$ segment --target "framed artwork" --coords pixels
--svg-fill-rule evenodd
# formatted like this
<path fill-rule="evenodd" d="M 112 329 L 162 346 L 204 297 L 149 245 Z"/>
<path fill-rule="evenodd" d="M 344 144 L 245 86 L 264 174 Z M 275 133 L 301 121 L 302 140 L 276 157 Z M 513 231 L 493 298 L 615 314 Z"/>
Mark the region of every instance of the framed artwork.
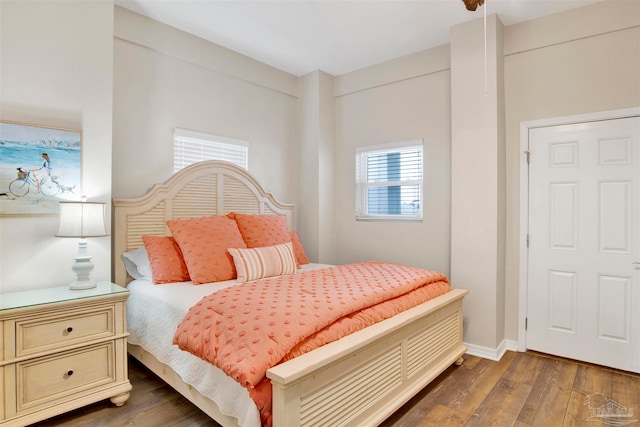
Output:
<path fill-rule="evenodd" d="M 0 121 L 0 216 L 31 215 L 57 215 L 59 211 L 58 202 L 62 200 L 79 200 L 81 195 L 81 166 L 82 132 L 78 130 L 66 129 L 6 121 Z"/>

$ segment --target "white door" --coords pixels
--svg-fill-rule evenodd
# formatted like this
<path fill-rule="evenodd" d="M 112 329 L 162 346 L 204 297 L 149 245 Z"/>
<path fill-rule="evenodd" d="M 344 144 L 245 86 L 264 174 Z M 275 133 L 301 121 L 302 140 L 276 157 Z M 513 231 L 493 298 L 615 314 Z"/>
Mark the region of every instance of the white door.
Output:
<path fill-rule="evenodd" d="M 531 129 L 529 135 L 529 249 L 527 293 L 527 348 L 547 353 L 640 373 L 640 117 L 628 118 Z"/>

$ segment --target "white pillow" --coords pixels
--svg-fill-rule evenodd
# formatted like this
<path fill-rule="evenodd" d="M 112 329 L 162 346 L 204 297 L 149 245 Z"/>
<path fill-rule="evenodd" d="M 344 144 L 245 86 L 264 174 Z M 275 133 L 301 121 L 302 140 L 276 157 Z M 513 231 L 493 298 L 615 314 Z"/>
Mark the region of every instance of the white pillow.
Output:
<path fill-rule="evenodd" d="M 130 276 L 135 279 L 142 279 L 152 281 L 151 267 L 147 251 L 143 246 L 139 248 L 122 254 L 123 260 L 127 271 Z"/>
<path fill-rule="evenodd" d="M 271 246 L 246 249 L 236 249 L 232 248 L 228 249 L 233 258 L 237 273 L 237 282 L 246 282 L 262 278 L 296 273 L 297 265 L 292 243 L 287 243 Z"/>

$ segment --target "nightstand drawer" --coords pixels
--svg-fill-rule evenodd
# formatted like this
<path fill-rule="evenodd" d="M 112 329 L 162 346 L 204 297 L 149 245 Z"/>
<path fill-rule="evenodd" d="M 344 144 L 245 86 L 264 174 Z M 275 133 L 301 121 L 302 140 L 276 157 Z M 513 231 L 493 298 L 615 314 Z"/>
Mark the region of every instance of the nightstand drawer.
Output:
<path fill-rule="evenodd" d="M 68 396 L 105 385 L 115 381 L 114 356 L 114 342 L 107 342 L 98 345 L 82 348 L 72 352 L 59 353 L 54 356 L 45 357 L 16 364 L 17 412 L 39 405 L 63 399 Z"/>
<path fill-rule="evenodd" d="M 54 350 L 60 348 L 67 348 L 68 346 L 114 335 L 114 306 L 104 306 L 92 310 L 76 311 L 65 314 L 57 314 L 53 316 L 16 321 L 16 356 L 22 356 L 44 351 Z"/>

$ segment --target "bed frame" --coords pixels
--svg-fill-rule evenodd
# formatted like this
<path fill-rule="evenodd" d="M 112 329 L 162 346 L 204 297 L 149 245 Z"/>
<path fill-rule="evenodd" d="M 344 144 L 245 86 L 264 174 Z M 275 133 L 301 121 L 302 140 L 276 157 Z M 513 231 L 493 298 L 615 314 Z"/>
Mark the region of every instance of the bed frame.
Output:
<path fill-rule="evenodd" d="M 273 392 L 273 427 L 315 425 L 376 425 L 388 417 L 452 364 L 461 364 L 466 349 L 462 340 L 462 300 L 467 291 L 455 289 L 444 295 L 268 370 L 267 377 L 271 379 Z M 116 283 L 126 286 L 129 280 L 121 257 L 122 253 L 143 246 L 142 235 L 170 235 L 165 222 L 170 219 L 226 214 L 231 212 L 280 214 L 285 216 L 291 230 L 295 225 L 294 206 L 281 203 L 263 189 L 256 179 L 245 170 L 226 162 L 208 161 L 192 165 L 180 171 L 163 184 L 154 185 L 143 197 L 132 199 L 114 199 L 114 267 Z M 223 426 L 237 426 L 237 421 L 220 413 L 217 405 L 182 380 L 172 369 L 138 346 L 129 345 L 129 352 L 141 362 L 215 420 Z"/>

